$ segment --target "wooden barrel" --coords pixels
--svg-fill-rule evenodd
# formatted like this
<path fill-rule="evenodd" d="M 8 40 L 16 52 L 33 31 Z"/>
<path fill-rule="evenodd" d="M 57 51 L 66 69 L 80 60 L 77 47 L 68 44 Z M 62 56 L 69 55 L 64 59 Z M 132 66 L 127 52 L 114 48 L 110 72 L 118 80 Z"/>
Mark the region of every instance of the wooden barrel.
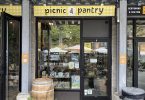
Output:
<path fill-rule="evenodd" d="M 54 100 L 54 89 L 53 80 L 49 78 L 38 78 L 34 80 L 32 84 L 32 91 L 31 96 L 32 94 L 32 100 Z"/>

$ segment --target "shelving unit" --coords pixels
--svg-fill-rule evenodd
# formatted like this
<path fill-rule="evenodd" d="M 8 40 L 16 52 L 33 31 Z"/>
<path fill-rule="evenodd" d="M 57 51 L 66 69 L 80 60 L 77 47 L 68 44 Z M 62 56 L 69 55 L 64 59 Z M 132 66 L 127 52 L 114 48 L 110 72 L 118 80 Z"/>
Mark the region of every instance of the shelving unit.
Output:
<path fill-rule="evenodd" d="M 57 90 L 72 90 L 74 89 L 79 90 L 80 88 L 80 76 L 79 61 L 78 63 L 79 59 L 78 57 L 77 61 L 73 60 L 72 61 L 71 55 L 73 54 L 69 54 L 65 55 L 67 54 L 63 55 L 65 54 L 54 53 L 55 55 L 56 56 L 51 56 L 53 55 L 52 53 L 48 56 L 50 57 L 49 64 L 50 75 L 47 75 L 51 77 L 52 77 L 54 81 L 56 91 Z M 79 53 L 78 56 L 79 58 Z M 52 57 L 56 57 L 54 58 L 53 58 Z M 59 58 L 55 58 L 57 57 Z M 56 55 L 57 54 L 59 55 Z M 54 60 L 51 60 L 52 59 Z"/>
<path fill-rule="evenodd" d="M 9 86 L 13 87 L 17 87 L 19 83 L 19 72 L 20 71 L 16 70 L 12 69 L 14 70 L 9 70 L 8 75 L 10 76 L 8 78 Z"/>

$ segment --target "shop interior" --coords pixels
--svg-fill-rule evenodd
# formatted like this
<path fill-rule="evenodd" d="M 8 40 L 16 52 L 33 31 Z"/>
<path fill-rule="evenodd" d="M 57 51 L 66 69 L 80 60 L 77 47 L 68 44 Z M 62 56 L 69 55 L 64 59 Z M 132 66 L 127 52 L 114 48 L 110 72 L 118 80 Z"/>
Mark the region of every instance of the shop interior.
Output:
<path fill-rule="evenodd" d="M 88 97 L 107 96 L 108 94 L 108 88 L 107 84 L 108 80 L 108 52 L 108 48 L 109 46 L 108 41 L 100 40 L 83 41 L 84 39 L 82 35 L 81 26 L 82 25 L 80 20 L 39 20 L 37 24 L 37 43 L 37 61 L 36 61 L 38 66 L 36 69 L 36 77 L 49 77 L 53 79 L 54 83 L 55 95 L 55 99 L 57 100 L 58 97 L 57 92 L 65 92 L 65 93 L 69 91 L 69 93 L 74 92 L 70 95 L 72 96 L 72 94 L 77 93 L 76 99 L 74 100 L 79 100 L 80 98 L 80 94 L 82 86 L 80 85 L 83 85 L 83 95 Z M 93 33 L 85 33 L 84 31 L 84 37 L 87 36 L 93 36 Z M 103 21 L 104 25 L 107 29 L 108 27 L 108 21 Z M 100 38 L 104 36 L 106 37 L 108 34 L 104 34 L 98 35 L 94 35 L 99 37 Z M 83 28 L 85 28 L 86 32 L 90 32 L 84 27 L 89 27 L 84 24 Z M 90 26 L 95 28 L 89 29 L 90 31 L 95 29 L 96 27 L 94 26 Z M 90 22 L 89 19 L 88 21 L 84 21 L 84 23 L 86 23 Z M 92 20 L 91 23 L 96 22 Z M 64 100 L 59 98 L 58 100 Z M 83 75 L 80 73 L 83 72 Z M 99 28 L 98 26 L 97 29 Z"/>
<path fill-rule="evenodd" d="M 7 67 L 6 72 L 8 77 L 6 79 L 6 96 L 8 100 L 15 100 L 17 95 L 18 94 L 20 90 L 21 70 L 21 38 L 20 29 L 20 25 L 19 21 L 15 20 L 8 20 L 7 23 L 7 29 L 8 27 L 7 34 L 6 44 L 7 48 L 6 46 L 8 52 L 6 54 L 7 58 L 6 65 Z"/>

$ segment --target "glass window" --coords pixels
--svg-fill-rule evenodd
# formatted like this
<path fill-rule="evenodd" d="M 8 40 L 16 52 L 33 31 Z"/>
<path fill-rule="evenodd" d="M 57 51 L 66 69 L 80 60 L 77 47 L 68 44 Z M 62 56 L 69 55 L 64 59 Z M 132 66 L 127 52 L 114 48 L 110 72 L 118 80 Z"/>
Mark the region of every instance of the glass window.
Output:
<path fill-rule="evenodd" d="M 18 21 L 14 20 L 9 20 L 11 21 L 8 21 L 8 45 L 7 43 L 8 47 L 8 63 L 7 61 L 8 65 L 8 98 L 9 100 L 13 100 L 17 98 L 16 97 L 19 92 L 19 80 L 20 62 L 21 61 L 20 54 L 20 23 Z"/>
<path fill-rule="evenodd" d="M 55 86 L 55 89 L 80 89 L 80 72 L 79 65 L 80 45 L 80 21 L 76 20 L 51 20 L 43 21 L 43 20 L 38 23 L 38 55 L 39 53 L 38 59 L 39 73 L 39 77 L 45 77 L 49 76 L 53 78 Z"/>
<path fill-rule="evenodd" d="M 133 41 L 131 39 L 127 41 L 127 86 L 132 86 L 133 74 Z"/>
<path fill-rule="evenodd" d="M 132 38 L 133 36 L 133 21 L 131 20 L 130 19 L 127 23 L 127 36 L 128 38 Z"/>
<path fill-rule="evenodd" d="M 133 76 L 133 21 L 132 20 L 128 20 L 127 25 L 128 23 L 127 28 L 127 38 L 128 36 L 127 45 L 127 86 L 132 86 Z"/>
<path fill-rule="evenodd" d="M 145 81 L 145 77 L 144 79 L 145 75 L 145 42 L 138 42 L 138 87 L 141 88 L 145 90 L 145 83 L 144 85 Z"/>
<path fill-rule="evenodd" d="M 107 90 L 108 76 L 107 78 L 108 72 L 108 51 L 107 44 L 108 46 L 107 42 L 85 42 L 84 45 L 84 65 L 85 69 L 84 67 L 85 72 L 84 79 L 84 95 L 87 96 L 95 96 L 93 97 L 100 96 L 105 96 L 109 95 L 107 94 Z M 90 44 L 90 48 L 86 47 L 86 44 Z"/>
<path fill-rule="evenodd" d="M 137 20 L 136 23 L 136 37 L 145 37 L 145 20 Z"/>

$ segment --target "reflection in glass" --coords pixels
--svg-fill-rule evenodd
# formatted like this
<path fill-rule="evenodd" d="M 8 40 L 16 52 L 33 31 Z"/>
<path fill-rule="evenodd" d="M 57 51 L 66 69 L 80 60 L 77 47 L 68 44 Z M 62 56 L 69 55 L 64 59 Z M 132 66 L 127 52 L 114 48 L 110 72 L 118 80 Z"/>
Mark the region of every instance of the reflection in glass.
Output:
<path fill-rule="evenodd" d="M 127 23 L 128 23 L 127 28 L 127 33 L 128 37 L 133 37 L 133 22 L 129 20 Z"/>
<path fill-rule="evenodd" d="M 145 90 L 145 42 L 138 42 L 138 87 L 141 88 Z"/>
<path fill-rule="evenodd" d="M 137 22 L 136 29 L 136 37 L 145 37 L 145 21 L 143 20 L 137 20 L 136 24 Z"/>
<path fill-rule="evenodd" d="M 16 100 L 16 97 L 19 92 L 19 72 L 20 68 L 19 70 L 20 66 L 20 23 L 18 21 L 14 20 L 10 20 L 8 23 L 8 100 Z"/>
<path fill-rule="evenodd" d="M 84 65 L 85 69 L 84 82 L 84 95 L 87 96 L 106 96 L 107 94 L 107 77 L 108 69 L 107 71 L 108 63 L 108 59 L 107 61 L 108 55 L 107 42 L 85 42 L 84 45 L 84 62 L 85 60 Z"/>
<path fill-rule="evenodd" d="M 80 89 L 80 69 L 79 65 L 80 47 L 80 21 L 76 20 L 51 20 L 43 21 L 43 20 L 38 23 L 38 55 L 39 77 L 45 77 L 49 76 L 53 78 L 55 86 L 55 89 L 67 90 L 70 89 Z"/>
<path fill-rule="evenodd" d="M 128 40 L 127 43 L 127 86 L 132 86 L 133 74 L 133 41 L 132 40 Z"/>

